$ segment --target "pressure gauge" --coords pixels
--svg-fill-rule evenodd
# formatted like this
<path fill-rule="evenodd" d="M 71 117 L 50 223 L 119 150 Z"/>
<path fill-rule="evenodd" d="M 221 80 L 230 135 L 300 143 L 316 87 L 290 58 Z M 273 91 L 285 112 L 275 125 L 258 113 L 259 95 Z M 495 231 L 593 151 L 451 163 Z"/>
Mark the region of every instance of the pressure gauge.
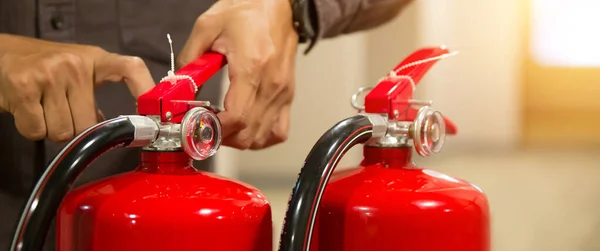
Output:
<path fill-rule="evenodd" d="M 184 151 L 191 157 L 196 160 L 203 160 L 208 158 L 215 154 L 221 144 L 222 137 L 222 133 L 220 121 L 214 113 L 203 107 L 195 107 L 187 112 L 181 123 L 181 145 Z"/>
<path fill-rule="evenodd" d="M 434 111 L 428 106 L 422 106 L 419 110 L 413 124 L 413 140 L 415 148 L 418 154 L 422 156 L 428 156 L 432 153 L 438 153 L 441 149 L 445 141 L 445 135 L 446 129 L 444 120 L 440 112 Z"/>

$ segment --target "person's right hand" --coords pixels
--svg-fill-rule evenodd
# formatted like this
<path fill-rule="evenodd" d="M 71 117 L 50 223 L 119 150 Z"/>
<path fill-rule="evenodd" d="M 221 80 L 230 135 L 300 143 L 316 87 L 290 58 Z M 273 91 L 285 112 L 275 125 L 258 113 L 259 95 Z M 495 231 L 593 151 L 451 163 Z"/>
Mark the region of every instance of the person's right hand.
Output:
<path fill-rule="evenodd" d="M 143 61 L 137 57 L 125 56 L 107 52 L 96 47 L 77 45 L 61 44 L 47 48 L 38 48 L 32 53 L 25 53 L 21 51 L 5 53 L 0 59 L 0 110 L 8 111 L 13 114 L 17 130 L 25 137 L 31 140 L 39 140 L 47 137 L 53 141 L 60 142 L 68 141 L 84 130 L 98 122 L 97 111 L 93 94 L 94 86 L 103 82 L 125 82 L 135 98 L 154 87 L 154 83 L 149 71 Z"/>

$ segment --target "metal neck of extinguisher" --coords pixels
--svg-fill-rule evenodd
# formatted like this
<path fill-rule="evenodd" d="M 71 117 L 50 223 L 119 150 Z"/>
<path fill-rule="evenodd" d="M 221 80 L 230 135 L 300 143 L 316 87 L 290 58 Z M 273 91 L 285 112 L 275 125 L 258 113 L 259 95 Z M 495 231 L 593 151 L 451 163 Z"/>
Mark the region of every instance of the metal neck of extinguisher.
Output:
<path fill-rule="evenodd" d="M 370 147 L 389 148 L 410 148 L 414 147 L 417 153 L 425 158 L 433 153 L 438 153 L 445 143 L 446 129 L 446 123 L 441 113 L 431 108 L 433 101 L 408 100 L 407 103 L 412 109 L 419 107 L 415 114 L 413 110 L 404 111 L 403 113 L 414 113 L 405 115 L 405 117 L 411 117 L 409 121 L 401 117 L 401 112 L 397 109 L 393 111 L 393 116 L 389 118 L 386 114 L 382 114 L 387 122 L 387 132 L 384 136 L 370 139 L 366 144 Z M 365 107 L 356 105 L 356 99 L 358 95 L 366 90 L 370 90 L 373 88 L 359 88 L 359 90 L 353 95 L 351 105 L 360 112 L 363 112 Z"/>
<path fill-rule="evenodd" d="M 380 80 L 374 88 L 362 88 L 352 98 L 352 105 L 359 110 L 360 114 L 346 119 L 339 122 L 321 136 L 306 158 L 291 196 L 281 236 L 279 251 L 310 251 L 311 243 L 319 206 L 326 186 L 339 161 L 348 150 L 358 144 L 365 143 L 371 147 L 391 148 L 409 147 L 413 141 L 416 152 L 423 156 L 427 156 L 440 150 L 443 144 L 446 133 L 453 134 L 457 131 L 455 127 L 449 120 L 442 117 L 440 113 L 431 109 L 431 102 L 414 101 L 412 97 L 416 84 L 436 61 L 452 54 L 444 47 L 431 47 L 416 51 L 399 64 L 388 76 Z M 370 91 L 365 98 L 365 106 L 358 105 L 357 98 L 360 92 Z M 419 110 L 414 108 L 420 106 Z"/>
<path fill-rule="evenodd" d="M 76 179 L 93 160 L 113 148 L 122 147 L 141 147 L 146 151 L 185 151 L 192 159 L 203 160 L 215 154 L 221 143 L 221 125 L 214 111 L 207 102 L 194 101 L 196 92 L 201 85 L 226 64 L 224 56 L 216 53 L 207 53 L 176 72 L 170 71 L 168 76 L 152 89 L 138 98 L 138 115 L 122 116 L 102 122 L 81 133 L 67 144 L 46 169 L 33 190 L 21 215 L 11 246 L 11 251 L 38 251 L 42 250 L 47 233 L 62 201 Z"/>

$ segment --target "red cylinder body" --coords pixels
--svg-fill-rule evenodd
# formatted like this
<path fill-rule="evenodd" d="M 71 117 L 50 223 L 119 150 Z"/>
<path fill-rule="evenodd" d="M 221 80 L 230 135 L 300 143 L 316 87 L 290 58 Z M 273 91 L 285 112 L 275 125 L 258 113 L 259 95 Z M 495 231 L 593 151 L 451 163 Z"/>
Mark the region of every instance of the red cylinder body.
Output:
<path fill-rule="evenodd" d="M 136 250 L 155 251 L 173 250 L 272 251 L 272 226 L 270 205 L 260 191 L 248 185 L 194 169 L 190 158 L 184 152 L 142 152 L 140 166 L 134 171 L 111 177 L 80 187 L 69 193 L 62 202 L 57 219 L 57 251 L 127 251 Z"/>
<path fill-rule="evenodd" d="M 334 173 L 326 187 L 319 209 L 311 246 L 311 250 L 332 251 L 362 251 L 366 250 L 389 251 L 490 251 L 490 232 L 489 211 L 487 198 L 479 188 L 465 181 L 448 176 L 432 170 L 417 168 L 411 164 L 412 148 L 379 148 L 365 147 L 363 161 L 359 167 L 341 170 Z"/>

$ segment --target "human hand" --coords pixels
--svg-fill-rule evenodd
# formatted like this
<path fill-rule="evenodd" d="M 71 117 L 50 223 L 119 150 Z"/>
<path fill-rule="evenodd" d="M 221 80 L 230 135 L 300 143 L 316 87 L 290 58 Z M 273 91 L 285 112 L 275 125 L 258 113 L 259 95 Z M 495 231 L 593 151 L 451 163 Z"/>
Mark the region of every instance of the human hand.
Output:
<path fill-rule="evenodd" d="M 292 16 L 290 3 L 286 0 L 220 0 L 198 18 L 188 39 L 177 60 L 179 66 L 186 65 L 210 49 L 226 56 L 228 62 L 230 85 L 224 100 L 224 111 L 218 114 L 223 126 L 223 144 L 240 149 L 262 149 L 286 141 L 289 129 L 290 111 L 294 93 L 294 76 L 295 58 L 298 41 L 298 36 L 292 25 Z"/>
<path fill-rule="evenodd" d="M 17 130 L 25 137 L 31 140 L 39 140 L 47 137 L 53 141 L 60 142 L 68 141 L 89 127 L 97 123 L 100 116 L 97 112 L 94 97 L 94 86 L 106 81 L 119 82 L 124 81 L 133 95 L 137 97 L 154 86 L 153 80 L 143 61 L 138 58 L 109 53 L 96 47 L 78 45 L 58 44 L 54 45 L 44 41 L 34 52 L 5 53 L 0 59 L 0 110 L 8 111 L 13 114 Z"/>

